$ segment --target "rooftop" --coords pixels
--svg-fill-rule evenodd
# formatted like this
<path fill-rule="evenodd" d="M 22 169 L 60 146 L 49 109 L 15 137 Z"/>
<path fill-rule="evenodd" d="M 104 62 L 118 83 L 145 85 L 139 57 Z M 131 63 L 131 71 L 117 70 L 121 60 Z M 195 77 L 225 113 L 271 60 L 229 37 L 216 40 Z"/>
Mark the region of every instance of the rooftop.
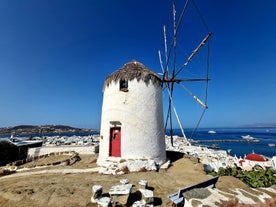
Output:
<path fill-rule="evenodd" d="M 130 81 L 134 79 L 137 79 L 138 83 L 141 80 L 145 82 L 147 84 L 151 81 L 152 83 L 156 85 L 161 86 L 161 80 L 159 76 L 141 63 L 135 60 L 133 60 L 125 64 L 120 68 L 108 76 L 105 81 L 104 85 L 104 89 L 113 81 L 117 82 L 120 80 Z"/>

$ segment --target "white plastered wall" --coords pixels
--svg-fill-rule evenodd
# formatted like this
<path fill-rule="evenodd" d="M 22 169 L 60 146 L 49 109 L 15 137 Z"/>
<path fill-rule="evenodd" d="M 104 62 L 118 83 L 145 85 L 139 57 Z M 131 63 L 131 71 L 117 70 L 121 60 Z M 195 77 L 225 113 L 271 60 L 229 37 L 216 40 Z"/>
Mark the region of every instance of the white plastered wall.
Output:
<path fill-rule="evenodd" d="M 159 164 L 165 162 L 166 158 L 164 131 L 162 96 L 162 90 L 160 86 L 155 85 L 150 82 L 147 85 L 146 82 L 134 80 L 128 82 L 128 92 L 123 92 L 119 90 L 119 82 L 116 83 L 113 81 L 105 88 L 104 93 L 102 109 L 101 126 L 101 134 L 99 155 L 98 159 L 98 163 L 104 162 L 109 156 L 110 138 L 110 128 L 114 126 L 109 122 L 114 121 L 119 121 L 121 124 L 121 158 L 128 159 L 154 159 Z"/>

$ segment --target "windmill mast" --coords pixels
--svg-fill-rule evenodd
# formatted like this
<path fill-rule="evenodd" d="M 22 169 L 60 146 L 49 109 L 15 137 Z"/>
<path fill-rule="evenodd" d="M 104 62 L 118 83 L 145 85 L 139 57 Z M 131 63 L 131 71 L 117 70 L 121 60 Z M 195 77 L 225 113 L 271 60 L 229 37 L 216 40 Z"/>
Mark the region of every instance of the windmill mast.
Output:
<path fill-rule="evenodd" d="M 184 16 L 188 7 L 190 0 L 186 0 L 185 4 L 178 19 L 177 20 L 176 13 L 176 6 L 174 1 L 173 4 L 173 37 L 169 47 L 167 47 L 167 43 L 166 26 L 163 26 L 164 39 L 165 61 L 164 67 L 162 60 L 161 53 L 162 52 L 158 51 L 160 65 L 163 73 L 162 84 L 166 89 L 168 93 L 168 110 L 166 116 L 165 124 L 164 128 L 167 129 L 168 125 L 171 142 L 172 147 L 173 145 L 173 120 L 172 113 L 174 113 L 182 134 L 185 141 L 189 144 L 180 120 L 175 107 L 173 100 L 173 95 L 174 89 L 178 84 L 187 93 L 199 104 L 204 108 L 204 110 L 191 137 L 189 138 L 193 138 L 194 133 L 197 129 L 205 112 L 208 107 L 207 102 L 207 95 L 209 76 L 209 60 L 210 56 L 209 45 L 209 40 L 213 33 L 209 32 L 198 45 L 191 53 L 186 60 L 181 66 L 180 68 L 177 68 L 176 62 L 177 56 L 177 34 Z M 181 72 L 192 60 L 197 53 L 202 49 L 207 42 L 208 44 L 207 69 L 206 78 L 201 77 L 184 79 L 178 77 Z M 201 99 L 185 86 L 184 87 L 183 82 L 206 82 L 205 96 L 205 100 Z M 197 12 L 207 31 L 209 31 L 207 26 L 194 1 L 192 1 L 193 5 Z M 169 67 L 173 67 L 169 70 Z"/>
<path fill-rule="evenodd" d="M 173 64 L 172 77 L 176 76 L 175 75 L 176 61 L 176 13 L 175 2 L 173 2 L 173 25 L 174 29 L 173 40 L 173 49 L 174 53 L 173 58 L 174 56 Z M 171 82 L 169 85 L 169 90 L 170 94 L 169 101 L 169 107 L 170 125 L 170 130 L 171 144 L 173 147 L 173 134 L 172 117 L 172 97 L 174 86 L 174 82 Z"/>

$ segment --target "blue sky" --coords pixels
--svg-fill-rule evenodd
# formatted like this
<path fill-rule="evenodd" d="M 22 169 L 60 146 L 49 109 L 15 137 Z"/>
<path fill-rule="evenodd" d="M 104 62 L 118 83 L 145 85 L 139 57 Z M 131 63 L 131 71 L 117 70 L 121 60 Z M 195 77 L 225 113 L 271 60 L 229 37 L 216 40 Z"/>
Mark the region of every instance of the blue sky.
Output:
<path fill-rule="evenodd" d="M 163 24 L 167 25 L 169 43 L 171 41 L 172 27 L 172 3 L 168 0 L 118 0 L 114 1 L 108 0 L 95 1 L 91 0 L 74 1 L 70 0 L 28 0 L 24 1 L 14 0 L 0 0 L 0 9 L 0 127 L 28 124 L 38 125 L 49 124 L 62 124 L 80 127 L 99 128 L 101 112 L 103 82 L 108 75 L 119 68 L 124 64 L 134 59 L 142 63 L 155 72 L 161 72 L 157 52 L 159 48 L 163 52 Z M 261 1 L 215 0 L 194 0 L 213 35 L 211 40 L 210 73 L 210 78 L 208 102 L 209 107 L 201 123 L 201 127 L 225 127 L 239 126 L 255 123 L 276 123 L 276 112 L 275 108 L 276 98 L 276 72 L 275 68 L 276 48 L 276 1 L 272 0 Z M 189 9 L 179 33 L 177 55 L 177 65 L 180 66 L 191 52 L 204 37 L 208 33 L 199 20 Z M 202 109 L 185 91 L 175 89 L 174 98 L 178 112 L 184 127 L 194 127 Z M 202 68 L 201 62 L 206 57 L 204 48 L 181 75 L 184 79 L 186 74 L 198 74 L 196 68 Z M 199 97 L 204 87 L 200 85 L 194 86 L 190 82 L 187 86 Z M 185 1 L 176 0 L 177 14 L 178 16 Z M 164 94 L 164 108 L 167 104 L 167 98 Z"/>

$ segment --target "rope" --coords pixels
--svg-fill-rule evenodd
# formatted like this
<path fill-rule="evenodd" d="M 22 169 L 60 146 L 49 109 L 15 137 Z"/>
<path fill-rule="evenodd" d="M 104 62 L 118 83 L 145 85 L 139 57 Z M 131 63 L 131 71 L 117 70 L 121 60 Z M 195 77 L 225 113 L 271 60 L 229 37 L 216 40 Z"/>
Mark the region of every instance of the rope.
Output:
<path fill-rule="evenodd" d="M 176 28 L 176 34 L 178 30 L 182 21 L 184 15 L 188 6 L 189 0 L 187 0 L 184 6 L 182 11 L 178 22 Z"/>
<path fill-rule="evenodd" d="M 205 19 L 204 19 L 202 14 L 201 13 L 194 0 L 192 0 L 192 2 L 196 10 L 197 11 L 202 22 L 207 31 L 210 31 L 206 23 Z"/>
<path fill-rule="evenodd" d="M 205 113 L 208 108 L 208 88 L 209 78 L 210 62 L 210 39 L 208 42 L 208 47 L 207 62 L 207 70 L 206 77 L 207 75 L 206 84 L 206 89 L 205 102 L 206 108 L 204 108 L 203 113 L 202 113 L 198 122 L 191 136 L 191 139 L 193 139 L 198 129 L 199 125 L 200 124 Z"/>
<path fill-rule="evenodd" d="M 207 107 L 208 109 L 208 94 L 209 82 L 209 78 L 210 62 L 210 41 L 209 43 L 210 39 L 208 42 L 208 49 L 207 60 L 207 64 L 206 79 L 207 77 L 206 84 L 206 91 L 205 95 L 206 93 L 205 98 L 206 96 L 205 100 L 205 104 Z"/>
<path fill-rule="evenodd" d="M 193 131 L 190 139 L 193 139 L 197 131 L 203 117 L 207 109 L 208 108 L 204 108 L 204 109 L 200 117 L 199 121 L 198 121 L 196 126 Z"/>

